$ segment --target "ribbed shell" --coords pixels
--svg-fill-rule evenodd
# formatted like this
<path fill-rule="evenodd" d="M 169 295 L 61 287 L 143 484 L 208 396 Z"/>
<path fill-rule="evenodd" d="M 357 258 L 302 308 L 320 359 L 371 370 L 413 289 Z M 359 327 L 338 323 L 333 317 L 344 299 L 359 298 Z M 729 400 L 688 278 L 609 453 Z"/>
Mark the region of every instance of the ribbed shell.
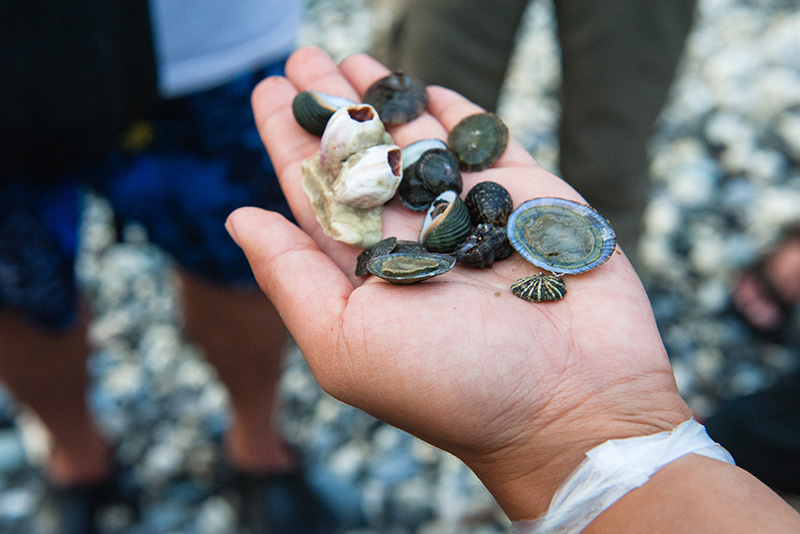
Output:
<path fill-rule="evenodd" d="M 471 223 L 468 210 L 462 199 L 453 191 L 447 191 L 436 197 L 426 215 L 420 236 L 420 240 L 430 252 L 450 253 L 469 236 L 471 229 Z"/>
<path fill-rule="evenodd" d="M 511 287 L 512 293 L 519 298 L 533 302 L 557 301 L 563 298 L 567 294 L 566 286 L 560 277 L 538 273 L 534 275 L 517 280 Z"/>

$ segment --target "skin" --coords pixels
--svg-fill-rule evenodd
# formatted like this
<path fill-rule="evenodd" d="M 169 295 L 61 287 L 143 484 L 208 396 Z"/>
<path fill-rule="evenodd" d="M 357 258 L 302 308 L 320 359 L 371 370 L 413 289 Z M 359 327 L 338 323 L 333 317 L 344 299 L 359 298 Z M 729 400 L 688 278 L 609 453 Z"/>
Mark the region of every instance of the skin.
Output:
<path fill-rule="evenodd" d="M 252 94 L 256 123 L 301 228 L 292 225 L 279 215 L 254 208 L 240 208 L 228 218 L 227 229 L 246 254 L 258 281 L 296 340 L 321 386 L 330 394 L 461 458 L 481 479 L 511 519 L 533 518 L 545 511 L 553 492 L 582 459 L 584 452 L 609 439 L 644 435 L 671 429 L 692 416 L 681 399 L 643 287 L 623 252 L 618 249 L 609 261 L 589 273 L 566 278 L 569 293 L 563 301 L 535 305 L 512 296 L 511 283 L 538 270 L 517 255 L 484 270 L 457 266 L 448 274 L 414 286 L 395 286 L 374 277 L 356 278 L 353 273 L 358 250 L 323 235 L 300 184 L 300 163 L 318 150 L 319 139 L 303 131 L 293 119 L 290 104 L 298 90 L 315 89 L 356 100 L 376 80 L 389 71 L 366 55 L 351 56 L 338 65 L 319 49 L 307 48 L 297 51 L 287 63 L 287 77 L 267 78 Z M 541 168 L 518 143 L 512 139 L 506 153 L 492 169 L 464 176 L 464 192 L 479 181 L 494 180 L 509 189 L 515 205 L 537 196 L 557 196 L 582 201 L 581 196 L 562 180 Z M 430 87 L 428 113 L 390 132 L 401 147 L 419 139 L 444 136 L 461 118 L 482 110 L 459 95 L 441 87 Z M 405 209 L 396 198 L 384 208 L 383 235 L 416 240 L 423 216 Z"/>

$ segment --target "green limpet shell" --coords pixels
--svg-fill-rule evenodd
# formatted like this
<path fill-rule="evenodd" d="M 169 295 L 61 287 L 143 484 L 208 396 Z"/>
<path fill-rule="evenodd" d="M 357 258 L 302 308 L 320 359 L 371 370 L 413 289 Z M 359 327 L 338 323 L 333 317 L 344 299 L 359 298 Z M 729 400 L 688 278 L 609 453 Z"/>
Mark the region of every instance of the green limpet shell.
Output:
<path fill-rule="evenodd" d="M 508 144 L 509 136 L 508 128 L 497 115 L 490 113 L 478 113 L 465 118 L 454 127 L 448 137 L 447 143 L 449 148 L 458 157 L 461 171 L 476 172 L 491 167 L 503 154 Z"/>

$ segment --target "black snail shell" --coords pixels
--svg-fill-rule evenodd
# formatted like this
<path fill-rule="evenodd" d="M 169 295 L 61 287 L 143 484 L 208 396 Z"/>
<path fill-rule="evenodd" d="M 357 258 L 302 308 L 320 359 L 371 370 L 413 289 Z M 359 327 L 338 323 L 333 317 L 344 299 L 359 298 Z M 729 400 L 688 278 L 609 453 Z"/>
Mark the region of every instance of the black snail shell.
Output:
<path fill-rule="evenodd" d="M 480 223 L 475 229 L 470 236 L 453 251 L 452 255 L 462 264 L 474 267 L 485 268 L 490 268 L 495 262 L 508 256 L 508 245 L 505 227 L 497 227 L 489 223 Z"/>
<path fill-rule="evenodd" d="M 400 125 L 411 121 L 423 113 L 427 107 L 429 101 L 427 91 L 424 85 L 415 79 L 401 72 L 394 72 L 389 75 L 378 80 L 369 87 L 363 97 L 363 101 L 373 106 L 378 112 L 383 122 L 388 125 Z"/>
<path fill-rule="evenodd" d="M 509 216 L 513 210 L 513 203 L 509 192 L 502 186 L 495 182 L 485 181 L 477 184 L 471 188 L 464 199 L 474 224 L 488 223 L 501 227 L 505 227 Z"/>
<path fill-rule="evenodd" d="M 463 183 L 457 158 L 449 150 L 442 148 L 431 148 L 420 155 L 415 162 L 406 165 L 397 192 L 405 206 L 415 211 L 421 211 L 427 209 L 438 195 L 449 190 L 461 194 Z"/>
<path fill-rule="evenodd" d="M 471 172 L 481 171 L 493 165 L 504 154 L 509 138 L 508 128 L 499 117 L 491 113 L 478 113 L 465 118 L 454 127 L 448 137 L 447 143 L 449 148 L 458 158 L 461 170 Z"/>
<path fill-rule="evenodd" d="M 370 273 L 394 284 L 407 285 L 424 281 L 434 276 L 448 272 L 455 265 L 456 261 L 452 256 L 441 254 L 405 252 L 407 253 L 392 253 L 374 257 L 366 263 L 366 268 Z"/>

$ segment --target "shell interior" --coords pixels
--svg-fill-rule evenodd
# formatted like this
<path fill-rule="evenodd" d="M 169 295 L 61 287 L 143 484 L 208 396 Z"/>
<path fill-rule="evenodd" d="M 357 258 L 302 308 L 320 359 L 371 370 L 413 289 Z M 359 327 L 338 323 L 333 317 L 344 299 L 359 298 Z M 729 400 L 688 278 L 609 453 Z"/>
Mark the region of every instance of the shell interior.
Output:
<path fill-rule="evenodd" d="M 561 198 L 543 197 L 530 200 L 520 205 L 509 217 L 507 232 L 510 243 L 525 259 L 536 266 L 556 274 L 577 274 L 593 269 L 606 261 L 612 254 L 616 246 L 616 236 L 609 223 L 590 206 Z"/>
<path fill-rule="evenodd" d="M 410 253 L 393 253 L 377 256 L 368 261 L 366 267 L 370 273 L 392 283 L 404 285 L 421 282 L 437 275 L 445 273 L 452 269 L 456 262 L 452 256 L 441 254 L 408 252 Z"/>

